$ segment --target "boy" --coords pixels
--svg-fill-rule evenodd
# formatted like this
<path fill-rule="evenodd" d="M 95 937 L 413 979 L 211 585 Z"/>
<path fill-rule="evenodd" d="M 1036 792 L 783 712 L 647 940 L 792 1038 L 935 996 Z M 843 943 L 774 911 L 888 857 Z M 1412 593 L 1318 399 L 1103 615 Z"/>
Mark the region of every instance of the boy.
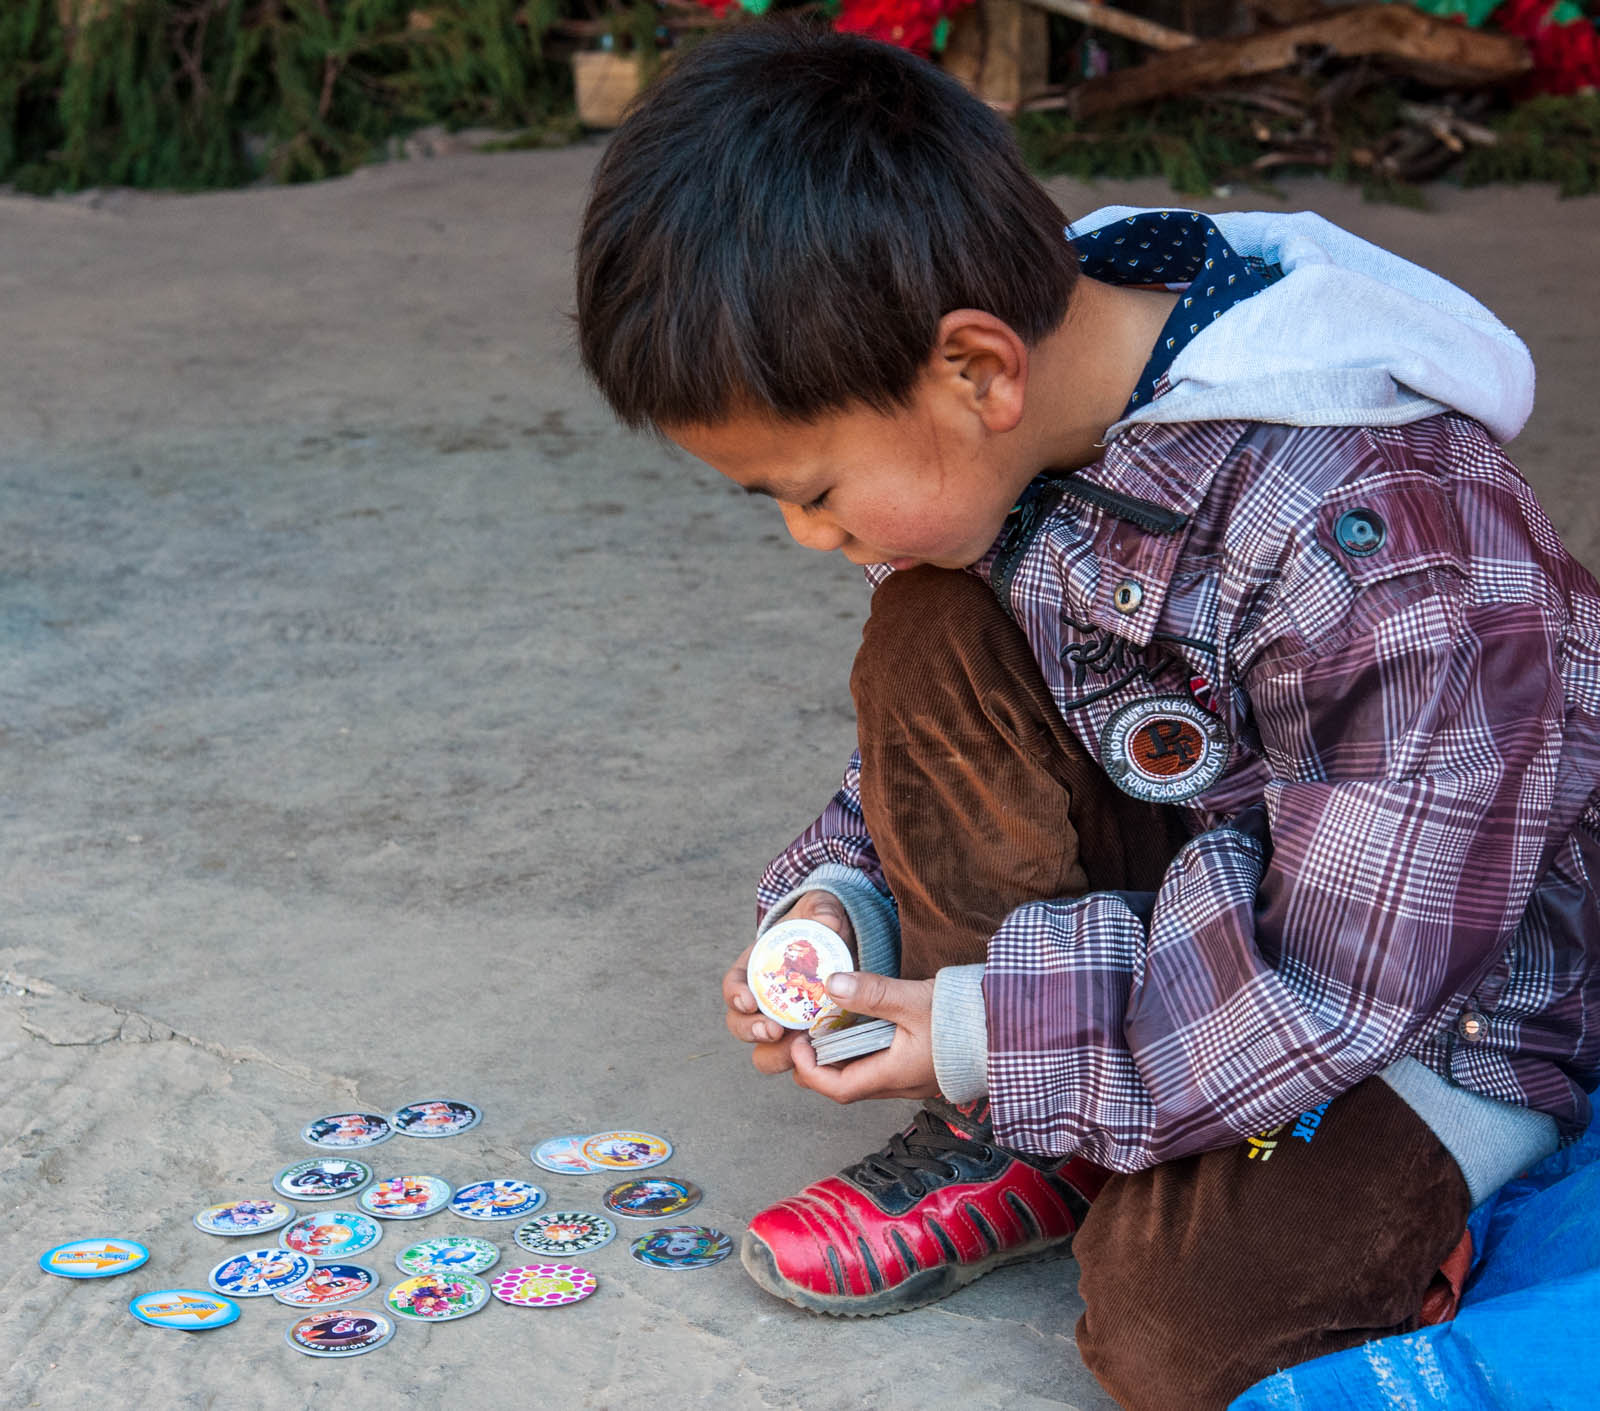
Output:
<path fill-rule="evenodd" d="M 1313 217 L 1102 210 L 1068 229 L 992 114 L 938 71 L 891 48 L 782 25 L 751 25 L 699 47 L 642 100 L 601 161 L 578 248 L 579 331 L 585 365 L 625 423 L 657 429 L 749 491 L 774 497 L 795 540 L 864 565 L 876 591 L 852 678 L 860 744 L 838 796 L 761 879 L 758 923 L 809 915 L 853 943 L 861 971 L 828 982 L 845 1007 L 898 1023 L 891 1048 L 832 1070 L 756 1012 L 739 959 L 723 982 L 728 1024 L 759 1066 L 838 1100 L 919 1096 L 930 1103 L 884 1150 L 756 1216 L 743 1244 L 745 1266 L 767 1290 L 819 1312 L 880 1314 L 928 1302 L 1005 1262 L 1071 1246 L 1081 1266 L 1079 1348 L 1096 1377 L 1126 1407 L 1217 1407 L 1273 1369 L 1449 1314 L 1470 1206 L 1586 1124 L 1600 1060 L 1600 924 L 1590 872 L 1600 852 L 1600 588 L 1567 554 L 1497 443 L 1515 436 L 1531 406 L 1532 370 L 1521 342 L 1462 291 Z"/>

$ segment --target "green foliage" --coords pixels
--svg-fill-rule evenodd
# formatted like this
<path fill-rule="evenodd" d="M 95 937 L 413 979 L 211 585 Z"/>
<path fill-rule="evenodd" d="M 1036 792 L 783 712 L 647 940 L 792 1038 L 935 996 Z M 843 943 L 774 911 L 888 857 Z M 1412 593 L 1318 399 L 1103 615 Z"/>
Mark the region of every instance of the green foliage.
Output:
<path fill-rule="evenodd" d="M 24 189 L 33 190 L 47 184 L 45 169 L 48 151 L 40 136 L 53 122 L 56 95 L 65 65 L 59 39 L 55 0 L 16 0 L 12 5 L 0 7 L 0 176 L 9 176 Z"/>
<path fill-rule="evenodd" d="M 120 5 L 102 2 L 99 13 L 71 37 L 56 110 L 63 132 L 54 154 L 64 185 L 121 184 L 140 186 L 222 185 L 240 180 L 244 172 L 231 144 L 219 94 L 213 81 L 221 50 L 235 33 L 241 0 L 233 0 L 220 15 L 214 6 L 193 6 L 175 13 L 157 0 L 128 0 Z"/>
<path fill-rule="evenodd" d="M 1017 121 L 1017 135 L 1028 163 L 1043 175 L 1069 175 L 1080 180 L 1162 177 L 1180 194 L 1203 195 L 1220 183 L 1235 179 L 1261 151 L 1242 110 L 1230 105 L 1219 110 L 1200 99 L 1158 103 L 1081 121 L 1057 114 L 1022 114 Z"/>
<path fill-rule="evenodd" d="M 1556 182 L 1563 197 L 1600 192 L 1600 95 L 1589 93 L 1566 97 L 1542 96 L 1519 106 L 1494 125 L 1499 140 L 1493 147 L 1473 147 L 1459 172 L 1464 185 L 1473 186 L 1496 182 Z"/>
<path fill-rule="evenodd" d="M 1080 121 L 1058 114 L 1025 113 L 1016 120 L 1018 138 L 1029 164 L 1043 175 L 1066 175 L 1085 180 L 1162 176 L 1178 194 L 1201 195 L 1223 184 L 1264 185 L 1267 175 L 1252 164 L 1272 147 L 1262 142 L 1257 129 L 1265 125 L 1278 141 L 1292 142 L 1299 120 L 1273 116 L 1233 101 L 1201 96 L 1130 109 Z M 1479 120 L 1497 135 L 1495 146 L 1471 146 L 1447 176 L 1470 186 L 1496 182 L 1542 181 L 1556 183 L 1565 197 L 1600 192 L 1600 96 L 1590 94 L 1571 97 L 1540 97 Z M 1425 204 L 1423 188 L 1375 171 L 1371 157 L 1402 120 L 1399 94 L 1378 88 L 1339 106 L 1325 130 L 1331 160 L 1290 162 L 1272 167 L 1270 175 L 1326 171 L 1333 179 L 1359 183 L 1369 198 L 1416 206 Z"/>
<path fill-rule="evenodd" d="M 540 38 L 554 17 L 556 0 L 339 0 L 74 0 L 80 22 L 63 24 L 57 0 L 0 0 L 0 178 L 31 192 L 103 184 L 189 188 L 235 185 L 258 174 L 246 138 L 254 138 L 268 174 L 279 180 L 313 179 L 350 170 L 390 136 L 424 123 L 524 127 L 540 123 L 565 101 L 567 76 L 542 55 Z"/>

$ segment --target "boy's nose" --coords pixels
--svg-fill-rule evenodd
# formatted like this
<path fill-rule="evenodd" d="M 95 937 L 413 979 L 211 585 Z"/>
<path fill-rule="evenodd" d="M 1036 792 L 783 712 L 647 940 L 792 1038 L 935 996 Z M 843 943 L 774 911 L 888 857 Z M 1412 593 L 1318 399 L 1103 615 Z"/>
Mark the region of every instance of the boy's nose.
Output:
<path fill-rule="evenodd" d="M 793 539 L 803 547 L 823 552 L 830 552 L 841 548 L 849 541 L 849 536 L 825 514 L 806 514 L 797 506 L 780 503 L 780 508 L 787 529 Z"/>

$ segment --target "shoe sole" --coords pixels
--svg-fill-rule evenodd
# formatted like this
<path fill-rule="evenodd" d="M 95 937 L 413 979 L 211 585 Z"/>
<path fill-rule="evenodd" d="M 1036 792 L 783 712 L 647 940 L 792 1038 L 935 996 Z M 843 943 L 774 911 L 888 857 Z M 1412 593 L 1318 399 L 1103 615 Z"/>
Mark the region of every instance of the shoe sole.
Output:
<path fill-rule="evenodd" d="M 808 1311 L 831 1316 L 872 1317 L 912 1310 L 941 1300 L 984 1275 L 1008 1265 L 1070 1254 L 1072 1236 L 1040 1241 L 968 1264 L 949 1264 L 919 1271 L 895 1286 L 865 1295 L 823 1295 L 786 1279 L 778 1270 L 770 1248 L 748 1230 L 741 1243 L 740 1260 L 752 1279 L 768 1293 Z"/>

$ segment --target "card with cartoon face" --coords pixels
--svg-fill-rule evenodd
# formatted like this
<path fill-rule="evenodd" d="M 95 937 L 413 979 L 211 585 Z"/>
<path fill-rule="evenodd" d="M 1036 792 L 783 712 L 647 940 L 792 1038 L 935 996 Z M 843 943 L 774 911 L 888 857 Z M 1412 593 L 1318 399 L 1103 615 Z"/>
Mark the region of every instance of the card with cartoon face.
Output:
<path fill-rule="evenodd" d="M 807 1029 L 838 1007 L 827 994 L 824 983 L 831 974 L 854 969 L 851 953 L 840 936 L 828 927 L 808 919 L 778 922 L 759 939 L 751 954 L 747 972 L 748 982 L 762 1013 L 789 1029 Z"/>

